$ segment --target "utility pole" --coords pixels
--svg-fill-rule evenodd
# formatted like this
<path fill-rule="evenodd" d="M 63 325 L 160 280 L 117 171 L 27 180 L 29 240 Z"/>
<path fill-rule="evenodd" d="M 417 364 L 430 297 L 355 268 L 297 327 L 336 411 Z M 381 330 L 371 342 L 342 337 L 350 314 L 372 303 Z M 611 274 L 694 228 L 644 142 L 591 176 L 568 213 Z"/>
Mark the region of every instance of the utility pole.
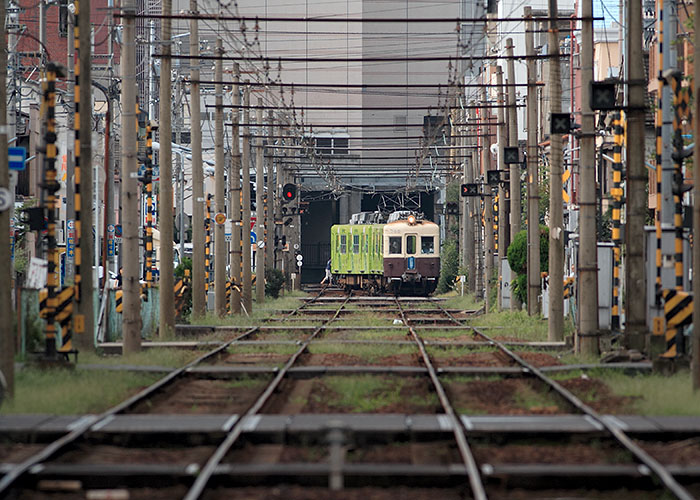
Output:
<path fill-rule="evenodd" d="M 510 84 L 507 89 L 507 98 L 508 136 L 508 145 L 511 147 L 518 147 L 518 133 L 517 114 L 515 90 L 515 74 L 513 54 L 513 40 L 509 37 L 506 41 L 506 56 L 509 58 L 507 62 L 508 77 L 507 80 Z M 521 229 L 522 208 L 521 203 L 520 163 L 510 163 L 510 242 L 512 242 Z M 521 302 L 514 293 L 511 293 L 511 310 L 520 310 L 522 306 Z"/>
<path fill-rule="evenodd" d="M 697 392 L 700 388 L 700 299 L 700 279 L 693 279 L 693 295 L 697 299 L 693 301 L 693 322 L 694 326 L 692 343 L 693 347 L 692 360 L 692 380 L 693 390 Z M 700 95 L 700 64 L 694 64 L 693 96 L 697 96 L 694 100 L 694 130 L 696 138 L 700 137 L 700 99 L 696 98 Z M 694 198 L 693 209 L 693 234 L 700 235 L 700 182 L 694 182 L 693 193 Z M 694 270 L 700 269 L 700 244 L 695 243 L 692 252 Z M 694 151 L 694 172 L 700 172 L 700 144 L 696 139 Z M 700 47 L 700 30 L 695 28 L 694 47 Z M 700 2 L 695 2 L 694 9 L 694 19 L 700 19 Z M 2 76 L 0 72 L 0 86 L 2 86 Z M 0 60 L 0 68 L 5 67 Z"/>
<path fill-rule="evenodd" d="M 121 92 L 122 168 L 121 196 L 122 202 L 122 254 L 127 257 L 122 259 L 123 317 L 122 325 L 123 353 L 126 354 L 139 351 L 141 347 L 141 312 L 139 270 L 139 193 L 140 188 L 137 178 L 136 95 L 136 79 L 135 72 L 136 66 L 135 5 L 134 0 L 125 0 L 122 5 L 123 17 L 123 34 L 121 52 L 122 94 Z"/>
<path fill-rule="evenodd" d="M 7 103 L 7 50 L 5 33 L 6 5 L 3 0 L 0 4 L 0 24 L 2 36 L 0 36 L 0 190 L 7 190 L 13 203 L 15 196 L 14 191 L 10 189 L 8 158 Z M 12 262 L 10 252 L 10 209 L 0 212 L 0 318 L 11 318 L 13 313 L 12 292 Z M 14 353 L 15 333 L 10 321 L 0 331 L 0 372 L 5 378 L 7 394 L 11 399 L 14 395 Z"/>
<path fill-rule="evenodd" d="M 485 298 L 484 296 L 485 311 L 489 312 L 491 307 L 490 298 L 492 283 L 494 246 L 493 223 L 493 201 L 491 191 L 491 186 L 484 182 L 485 190 L 484 202 L 485 206 L 484 215 L 484 236 L 485 242 L 484 257 L 485 261 L 484 270 Z M 487 124 L 489 113 L 488 109 L 484 108 L 481 115 L 482 125 L 481 163 L 484 174 L 484 181 L 486 181 L 487 172 L 490 170 L 490 147 L 489 128 Z M 487 103 L 487 92 L 486 87 L 482 87 L 481 92 L 481 99 L 483 103 Z"/>
<path fill-rule="evenodd" d="M 264 105 L 262 97 L 257 99 L 258 107 L 256 111 L 256 125 L 257 129 L 256 148 L 256 216 L 257 222 L 256 229 L 257 237 L 256 266 L 256 301 L 258 305 L 262 304 L 265 299 L 264 279 L 265 277 L 265 259 L 264 238 L 265 222 L 264 199 L 264 187 L 263 138 L 264 129 L 263 126 L 263 112 L 262 108 Z"/>
<path fill-rule="evenodd" d="M 502 265 L 503 261 L 506 257 L 506 252 L 509 245 L 509 202 L 507 199 L 507 190 L 505 187 L 505 182 L 499 182 L 498 193 L 498 260 L 497 264 L 498 274 L 498 307 L 503 309 L 502 298 Z M 505 94 L 503 84 L 503 74 L 501 66 L 497 66 L 496 70 L 497 80 L 498 104 L 497 112 L 498 126 L 498 170 L 502 173 L 506 171 L 506 165 L 504 161 L 504 150 L 507 140 L 504 106 L 505 102 Z"/>
<path fill-rule="evenodd" d="M 70 103 L 71 107 L 75 103 L 74 94 L 74 52 L 75 48 L 74 33 L 74 27 L 75 19 L 73 14 L 67 10 L 67 65 L 66 92 L 65 102 Z M 75 216 L 74 211 L 74 192 L 72 183 L 74 176 L 74 147 L 66 148 L 66 217 L 67 223 L 66 225 L 67 233 L 72 231 L 68 226 L 68 221 L 73 221 Z M 75 138 L 72 134 L 74 127 L 74 115 L 71 111 L 66 114 L 66 123 L 67 131 L 66 144 L 75 144 Z M 65 257 L 65 277 L 67 282 L 73 281 L 74 273 L 74 258 L 66 252 Z"/>
<path fill-rule="evenodd" d="M 230 182 L 231 203 L 232 207 L 230 218 L 232 222 L 231 265 L 231 274 L 237 287 L 232 287 L 232 312 L 239 315 L 241 311 L 241 296 L 240 287 L 242 283 L 242 236 L 245 237 L 241 220 L 241 156 L 239 140 L 240 134 L 239 124 L 240 112 L 240 103 L 241 103 L 239 82 L 240 78 L 240 69 L 238 63 L 234 63 L 232 94 L 233 98 L 232 139 L 232 156 Z"/>
<path fill-rule="evenodd" d="M 593 79 L 593 11 L 592 0 L 582 0 L 581 93 L 582 91 L 581 112 L 582 135 L 580 141 L 580 192 L 578 282 L 578 300 L 579 304 L 578 339 L 577 346 L 580 354 L 597 355 L 599 351 L 598 340 L 599 333 L 598 312 L 598 294 L 590 291 L 598 291 L 597 268 L 596 179 L 595 159 L 596 155 L 595 132 L 595 114 L 591 107 L 590 83 Z"/>
<path fill-rule="evenodd" d="M 160 167 L 160 198 L 159 202 L 160 232 L 160 267 L 159 271 L 160 281 L 159 293 L 160 307 L 159 337 L 163 338 L 174 333 L 174 286 L 173 263 L 173 196 L 172 173 L 172 111 L 171 67 L 172 63 L 170 56 L 172 52 L 171 26 L 172 0 L 162 0 L 162 13 L 164 17 L 161 21 L 161 52 L 163 56 L 161 61 L 159 115 L 160 121 L 159 127 L 160 147 L 159 163 Z"/>
<path fill-rule="evenodd" d="M 627 136 L 635 139 L 626 141 L 627 173 L 626 185 L 627 199 L 626 233 L 625 292 L 625 344 L 627 348 L 644 350 L 647 330 L 646 323 L 646 274 L 644 254 L 645 238 L 644 228 L 647 209 L 645 151 L 639 145 L 644 143 L 645 131 L 645 77 L 642 50 L 642 20 L 641 3 L 630 1 L 627 5 L 626 28 L 626 64 L 625 73 L 627 77 Z"/>
<path fill-rule="evenodd" d="M 475 284 L 476 280 L 474 222 L 473 218 L 474 206 L 474 199 L 471 197 L 462 197 L 463 202 L 463 225 L 464 265 L 468 272 L 468 280 L 467 287 L 472 293 L 475 292 Z M 459 154 L 462 162 L 464 183 L 473 183 L 473 169 L 471 165 L 472 158 L 468 156 L 463 152 L 467 150 L 460 150 Z M 457 121 L 464 124 L 468 118 L 465 110 L 461 110 L 461 118 Z M 461 138 L 460 143 L 466 144 L 467 138 Z M 462 132 L 459 135 L 467 135 Z"/>
<path fill-rule="evenodd" d="M 266 157 L 267 180 L 266 184 L 267 188 L 265 207 L 266 211 L 265 213 L 266 231 L 265 248 L 266 268 L 275 268 L 274 256 L 275 242 L 275 226 L 274 207 L 275 193 L 274 158 L 275 148 L 269 148 Z M 272 146 L 275 142 L 274 137 L 274 118 L 273 111 L 269 109 L 268 116 L 268 127 L 267 131 L 268 139 L 268 144 Z"/>
<path fill-rule="evenodd" d="M 192 173 L 192 204 L 193 208 L 192 227 L 193 254 L 192 267 L 192 312 L 193 318 L 203 318 L 206 313 L 205 270 L 205 262 L 204 193 L 204 179 L 202 165 L 201 98 L 200 93 L 200 61 L 193 58 L 190 62 L 190 78 L 191 135 L 192 157 L 191 163 Z M 190 56 L 199 56 L 199 46 L 198 23 L 197 19 L 191 19 L 190 24 Z M 190 13 L 195 16 L 198 12 L 197 0 L 190 0 Z"/>
<path fill-rule="evenodd" d="M 548 284 L 549 296 L 548 337 L 549 341 L 559 341 L 563 339 L 563 274 L 564 260 L 563 237 L 562 152 L 562 135 L 550 133 L 550 168 L 549 245 L 549 280 Z M 549 38 L 548 42 L 550 60 L 549 75 L 550 109 L 551 113 L 561 113 L 561 90 L 559 48 L 559 35 L 557 22 L 558 10 L 557 0 L 548 0 L 550 21 Z"/>
<path fill-rule="evenodd" d="M 225 212 L 224 144 L 223 117 L 223 85 L 218 82 L 215 86 L 215 200 L 217 217 Z M 214 228 L 215 247 L 214 251 L 215 277 L 215 308 L 217 316 L 222 317 L 226 315 L 226 267 L 227 261 L 226 256 L 225 225 L 216 221 Z M 215 80 L 220 83 L 223 79 L 223 51 L 221 38 L 216 38 L 216 51 L 218 58 L 215 63 Z"/>
<path fill-rule="evenodd" d="M 243 115 L 243 122 L 245 125 L 242 131 L 243 138 L 242 165 L 242 201 L 243 205 L 242 212 L 242 260 L 243 272 L 242 293 L 242 301 L 246 314 L 251 314 L 252 310 L 252 291 L 251 258 L 250 242 L 251 218 L 250 175 L 250 128 L 249 124 L 250 114 L 249 108 L 250 104 L 250 90 L 249 81 L 246 81 L 244 90 Z"/>
<path fill-rule="evenodd" d="M 75 208 L 83 207 L 80 222 L 76 213 L 76 233 L 79 243 L 79 248 L 76 252 L 76 274 L 80 272 L 80 277 L 76 279 L 77 316 L 74 314 L 75 345 L 82 350 L 94 350 L 95 339 L 93 295 L 94 286 L 90 263 L 93 252 L 93 237 L 91 229 L 91 212 L 88 207 L 92 205 L 93 178 L 92 167 L 92 134 L 91 39 L 90 4 L 88 0 L 74 1 L 77 30 L 78 49 L 76 59 L 75 111 L 82 125 L 76 132 L 76 138 L 79 142 L 80 167 L 76 158 L 75 170 L 76 184 L 76 199 Z M 95 205 L 94 210 L 100 210 Z M 82 266 L 82 272 L 78 271 Z"/>
<path fill-rule="evenodd" d="M 523 10 L 526 20 L 525 43 L 527 59 L 527 129 L 527 186 L 528 208 L 527 212 L 528 242 L 528 260 L 527 267 L 528 281 L 527 307 L 529 316 L 537 315 L 541 309 L 538 300 L 540 292 L 540 242 L 539 219 L 538 151 L 537 132 L 537 81 L 532 14 L 532 9 L 528 6 Z"/>

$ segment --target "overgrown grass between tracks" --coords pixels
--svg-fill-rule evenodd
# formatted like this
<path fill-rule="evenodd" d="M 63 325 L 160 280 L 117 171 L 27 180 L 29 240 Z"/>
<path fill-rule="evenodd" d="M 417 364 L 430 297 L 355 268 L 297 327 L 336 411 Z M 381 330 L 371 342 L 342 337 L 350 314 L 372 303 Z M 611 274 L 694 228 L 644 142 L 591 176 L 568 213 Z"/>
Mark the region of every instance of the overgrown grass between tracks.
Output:
<path fill-rule="evenodd" d="M 14 399 L 6 401 L 0 408 L 0 414 L 15 414 L 48 413 L 59 415 L 70 415 L 100 413 L 124 400 L 130 395 L 135 393 L 153 383 L 163 375 L 128 372 L 100 371 L 86 371 L 78 368 L 74 370 L 62 369 L 40 369 L 26 366 L 16 374 Z"/>

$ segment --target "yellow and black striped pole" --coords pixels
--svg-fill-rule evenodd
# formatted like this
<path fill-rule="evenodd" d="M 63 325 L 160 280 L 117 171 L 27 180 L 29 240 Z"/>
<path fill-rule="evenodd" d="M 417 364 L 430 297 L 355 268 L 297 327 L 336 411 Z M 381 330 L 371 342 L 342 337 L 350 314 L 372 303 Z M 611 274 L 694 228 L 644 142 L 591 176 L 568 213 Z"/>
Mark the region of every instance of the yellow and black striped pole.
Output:
<path fill-rule="evenodd" d="M 152 128 L 149 120 L 146 126 L 146 159 L 145 164 L 144 187 L 146 194 L 146 224 L 144 241 L 145 251 L 145 264 L 146 270 L 145 275 L 145 279 L 147 287 L 151 287 L 153 283 L 153 261 L 154 257 L 153 236 L 153 190 L 152 135 Z"/>
<path fill-rule="evenodd" d="M 212 230 L 213 221 L 211 215 L 211 203 L 212 195 L 208 193 L 206 203 L 206 215 L 205 226 L 206 230 L 205 241 L 205 293 L 206 291 L 208 294 L 211 275 L 211 252 Z"/>
<path fill-rule="evenodd" d="M 673 141 L 675 155 L 673 180 L 674 218 L 675 240 L 674 246 L 675 268 L 675 288 L 679 291 L 683 290 L 684 269 L 683 264 L 683 224 L 682 215 L 683 159 L 682 155 L 684 147 L 682 133 L 682 123 L 689 118 L 689 94 L 686 88 L 681 87 L 681 72 L 675 72 L 670 80 L 673 93 L 674 114 L 673 125 L 674 134 Z"/>
<path fill-rule="evenodd" d="M 617 112 L 613 121 L 613 136 L 614 140 L 613 155 L 613 186 L 611 190 L 611 195 L 613 200 L 612 219 L 613 261 L 613 285 L 612 308 L 611 329 L 614 331 L 620 329 L 620 303 L 619 299 L 620 283 L 620 271 L 622 238 L 621 233 L 621 215 L 623 199 L 623 190 L 621 186 L 622 178 L 622 150 L 624 139 L 624 129 L 623 124 L 624 116 L 622 112 Z"/>
<path fill-rule="evenodd" d="M 81 164 L 80 131 L 81 127 L 80 112 L 80 80 L 80 37 L 79 22 L 74 22 L 74 79 L 74 155 L 74 213 L 75 240 L 76 242 L 74 256 L 74 300 L 77 305 L 82 301 L 82 256 L 81 243 L 82 228 L 81 213 L 82 209 L 81 186 Z M 72 325 L 75 333 L 84 333 L 84 322 L 80 316 L 76 314 Z M 79 0 L 74 0 L 74 13 L 75 19 L 78 19 L 79 11 Z M 78 307 L 74 307 L 77 313 Z"/>
<path fill-rule="evenodd" d="M 57 155 L 56 138 L 57 140 L 55 111 L 56 95 L 56 79 L 62 72 L 56 64 L 48 63 L 46 67 L 46 73 L 42 86 L 43 93 L 42 108 L 42 113 L 45 117 L 44 150 L 44 179 L 43 186 L 46 192 L 45 202 L 47 222 L 47 239 L 48 261 L 45 339 L 45 356 L 49 359 L 54 359 L 56 355 L 56 330 L 55 321 L 58 304 L 59 282 L 59 255 L 56 237 L 56 224 L 58 205 L 58 198 L 57 193 L 60 188 L 55 165 Z"/>

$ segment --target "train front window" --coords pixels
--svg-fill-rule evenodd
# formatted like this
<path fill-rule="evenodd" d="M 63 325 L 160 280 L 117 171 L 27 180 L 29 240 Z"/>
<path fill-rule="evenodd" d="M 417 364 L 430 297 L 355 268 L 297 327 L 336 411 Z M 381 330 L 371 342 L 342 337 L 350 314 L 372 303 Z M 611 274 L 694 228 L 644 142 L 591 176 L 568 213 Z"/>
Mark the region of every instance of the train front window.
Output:
<path fill-rule="evenodd" d="M 389 237 L 389 253 L 392 254 L 401 254 L 401 237 Z"/>
<path fill-rule="evenodd" d="M 434 254 L 434 236 L 421 236 L 421 254 Z"/>
<path fill-rule="evenodd" d="M 341 254 L 345 254 L 347 250 L 347 239 L 346 235 L 340 235 L 340 242 L 339 249 Z"/>
<path fill-rule="evenodd" d="M 353 253 L 355 254 L 359 254 L 360 250 L 360 236 L 358 235 L 353 235 Z"/>
<path fill-rule="evenodd" d="M 416 236 L 414 235 L 408 235 L 406 238 L 406 253 L 410 255 L 412 255 L 416 253 Z"/>

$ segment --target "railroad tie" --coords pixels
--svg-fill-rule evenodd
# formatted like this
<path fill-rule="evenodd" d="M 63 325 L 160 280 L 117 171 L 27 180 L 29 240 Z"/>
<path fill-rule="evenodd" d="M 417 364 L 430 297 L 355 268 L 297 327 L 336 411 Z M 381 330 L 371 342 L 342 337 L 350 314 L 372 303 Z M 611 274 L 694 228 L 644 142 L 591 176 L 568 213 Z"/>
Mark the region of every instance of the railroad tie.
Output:
<path fill-rule="evenodd" d="M 664 301 L 664 314 L 666 322 L 665 336 L 666 344 L 666 351 L 660 356 L 666 358 L 674 358 L 685 352 L 685 344 L 681 327 L 688 325 L 692 322 L 693 304 L 693 298 L 691 293 L 669 289 L 665 289 L 662 293 Z"/>

